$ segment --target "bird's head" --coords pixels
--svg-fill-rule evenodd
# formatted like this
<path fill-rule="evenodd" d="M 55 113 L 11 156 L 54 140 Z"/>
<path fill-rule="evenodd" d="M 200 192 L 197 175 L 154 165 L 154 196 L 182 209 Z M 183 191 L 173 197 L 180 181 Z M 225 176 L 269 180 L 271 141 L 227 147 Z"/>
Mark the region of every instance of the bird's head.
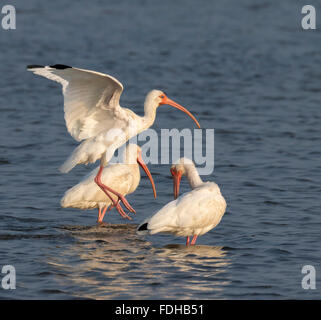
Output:
<path fill-rule="evenodd" d="M 178 160 L 177 163 L 172 165 L 170 169 L 171 174 L 173 179 L 173 187 L 174 193 L 174 197 L 176 200 L 179 194 L 180 182 L 183 175 L 186 175 L 186 170 L 188 167 L 189 166 L 193 166 L 193 162 L 190 159 L 186 158 L 182 158 Z"/>
<path fill-rule="evenodd" d="M 148 94 L 145 101 L 145 105 L 149 107 L 149 106 L 153 108 L 157 108 L 162 105 L 169 105 L 182 111 L 188 115 L 190 117 L 191 117 L 198 127 L 199 128 L 201 127 L 200 126 L 198 122 L 194 116 L 185 108 L 179 104 L 172 100 L 167 97 L 165 93 L 159 90 L 153 90 L 148 93 Z"/>

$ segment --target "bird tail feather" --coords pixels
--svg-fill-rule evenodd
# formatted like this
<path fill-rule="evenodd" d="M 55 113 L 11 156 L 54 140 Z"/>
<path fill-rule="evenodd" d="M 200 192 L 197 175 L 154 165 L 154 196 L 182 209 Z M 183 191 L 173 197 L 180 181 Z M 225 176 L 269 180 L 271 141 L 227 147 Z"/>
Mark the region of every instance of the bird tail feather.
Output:
<path fill-rule="evenodd" d="M 144 221 L 144 222 L 140 224 L 137 228 L 137 233 L 143 235 L 145 235 L 149 233 L 148 226 L 148 221 Z"/>
<path fill-rule="evenodd" d="M 78 164 L 84 164 L 93 163 L 102 157 L 102 156 L 105 151 L 105 147 L 102 142 L 101 144 L 96 142 L 93 137 L 93 139 L 89 139 L 81 143 L 73 152 L 69 157 L 63 164 L 59 169 L 62 173 L 67 173 L 72 169 Z"/>
<path fill-rule="evenodd" d="M 59 167 L 59 171 L 63 173 L 67 173 L 71 170 L 78 164 L 78 160 L 77 157 L 74 156 L 74 154 L 73 152 L 66 161 Z"/>

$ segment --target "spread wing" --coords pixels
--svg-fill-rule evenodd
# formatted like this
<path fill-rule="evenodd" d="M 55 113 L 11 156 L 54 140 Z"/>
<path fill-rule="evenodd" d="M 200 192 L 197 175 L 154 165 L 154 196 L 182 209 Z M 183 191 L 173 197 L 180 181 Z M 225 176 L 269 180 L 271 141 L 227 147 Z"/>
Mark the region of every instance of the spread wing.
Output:
<path fill-rule="evenodd" d="M 112 127 L 116 121 L 124 116 L 124 111 L 119 105 L 120 96 L 123 90 L 122 84 L 116 79 L 106 74 L 57 64 L 52 66 L 47 66 L 31 65 L 26 68 L 36 74 L 57 82 L 61 84 L 63 88 L 65 120 L 67 128 L 72 137 L 78 141 L 94 137 L 104 130 L 107 130 Z"/>

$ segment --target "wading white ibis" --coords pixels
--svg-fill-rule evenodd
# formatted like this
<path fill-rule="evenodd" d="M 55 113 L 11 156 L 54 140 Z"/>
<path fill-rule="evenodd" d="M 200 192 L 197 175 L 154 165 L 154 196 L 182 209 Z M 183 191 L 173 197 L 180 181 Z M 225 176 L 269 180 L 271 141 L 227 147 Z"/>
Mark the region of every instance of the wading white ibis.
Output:
<path fill-rule="evenodd" d="M 141 166 L 149 178 L 152 186 L 155 199 L 156 197 L 156 190 L 152 176 L 142 158 L 141 148 L 134 144 L 129 144 L 125 149 L 123 155 L 123 163 L 111 164 L 107 165 L 102 174 L 101 179 L 102 183 L 112 186 L 114 190 L 124 196 L 133 193 L 137 188 L 140 182 L 140 174 L 139 165 Z M 97 185 L 94 180 L 100 167 L 98 167 L 91 172 L 81 181 L 76 185 L 65 192 L 64 196 L 61 200 L 61 207 L 70 207 L 82 209 L 89 209 L 98 208 L 99 210 L 97 223 L 102 223 L 106 211 L 108 207 L 112 208 L 112 202 L 102 190 Z M 131 219 L 126 213 L 123 218 Z M 112 196 L 116 202 L 117 201 L 117 197 L 113 195 Z"/>
<path fill-rule="evenodd" d="M 175 234 L 175 235 L 187 237 L 186 245 L 194 245 L 198 236 L 202 235 L 214 228 L 220 223 L 221 219 L 225 212 L 226 208 L 226 202 L 220 191 L 220 189 L 216 183 L 212 182 L 203 182 L 199 175 L 197 170 L 193 162 L 186 158 L 181 158 L 177 163 L 171 167 L 171 172 L 174 184 L 174 200 L 168 203 L 150 218 L 144 221 L 137 229 L 138 233 L 145 233 L 154 234 L 162 232 Z M 192 190 L 178 197 L 180 182 L 182 175 L 186 176 Z M 189 237 L 193 237 L 191 241 Z"/>
<path fill-rule="evenodd" d="M 109 75 L 89 70 L 75 68 L 59 64 L 49 66 L 31 65 L 26 68 L 36 74 L 57 82 L 61 84 L 64 97 L 64 107 L 66 126 L 72 137 L 81 143 L 59 169 L 63 172 L 69 172 L 75 165 L 92 163 L 100 159 L 100 167 L 95 178 L 95 182 L 106 194 L 121 215 L 126 214 L 120 204 L 120 200 L 129 211 L 135 212 L 124 196 L 101 182 L 101 176 L 104 168 L 116 150 L 131 138 L 150 127 L 155 122 L 156 110 L 160 105 L 169 105 L 183 111 L 193 119 L 199 128 L 199 124 L 191 113 L 182 106 L 168 98 L 161 90 L 151 90 L 146 97 L 144 105 L 144 117 L 139 116 L 129 109 L 120 107 L 119 100 L 124 86 L 116 79 Z M 113 199 L 112 194 L 116 195 L 118 200 Z"/>

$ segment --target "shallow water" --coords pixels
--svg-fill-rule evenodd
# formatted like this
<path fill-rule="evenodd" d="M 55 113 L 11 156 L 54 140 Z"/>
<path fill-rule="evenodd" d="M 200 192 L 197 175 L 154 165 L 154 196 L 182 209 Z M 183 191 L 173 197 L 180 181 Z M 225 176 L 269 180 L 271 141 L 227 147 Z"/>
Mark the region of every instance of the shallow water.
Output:
<path fill-rule="evenodd" d="M 320 31 L 304 31 L 300 28 L 302 1 L 201 1 L 134 1 L 130 5 L 116 1 L 79 1 L 75 2 L 30 0 L 26 1 L 11 1 L 17 8 L 17 30 L 0 32 L 1 89 L 0 102 L 0 265 L 10 264 L 16 267 L 17 289 L 12 291 L 0 289 L 0 298 L 62 299 L 69 298 L 118 299 L 283 299 L 320 298 L 318 271 L 321 267 L 320 165 L 321 37 Z M 60 87 L 56 84 L 27 72 L 24 67 L 29 64 L 51 64 L 60 63 L 110 73 L 126 86 L 121 99 L 122 106 L 136 106 L 132 109 L 141 115 L 144 96 L 152 88 L 162 89 L 172 98 L 192 111 L 204 128 L 215 128 L 215 171 L 203 179 L 218 182 L 229 208 L 218 227 L 198 239 L 197 246 L 185 248 L 184 239 L 166 235 L 142 237 L 135 233 L 136 225 L 172 199 L 172 189 L 168 165 L 150 165 L 159 196 L 153 201 L 149 182 L 144 175 L 140 186 L 128 199 L 138 212 L 132 222 L 123 221 L 116 211 L 106 214 L 105 221 L 113 224 L 100 227 L 96 225 L 96 212 L 60 208 L 59 201 L 66 189 L 74 185 L 93 167 L 78 166 L 65 176 L 57 170 L 76 145 L 65 128 Z M 191 120 L 171 108 L 159 108 L 154 128 L 187 128 L 195 126 Z M 301 288 L 302 267 L 308 264 L 315 266 L 317 273 L 317 289 L 308 291 Z M 182 191 L 188 191 L 187 181 L 182 180 Z"/>

